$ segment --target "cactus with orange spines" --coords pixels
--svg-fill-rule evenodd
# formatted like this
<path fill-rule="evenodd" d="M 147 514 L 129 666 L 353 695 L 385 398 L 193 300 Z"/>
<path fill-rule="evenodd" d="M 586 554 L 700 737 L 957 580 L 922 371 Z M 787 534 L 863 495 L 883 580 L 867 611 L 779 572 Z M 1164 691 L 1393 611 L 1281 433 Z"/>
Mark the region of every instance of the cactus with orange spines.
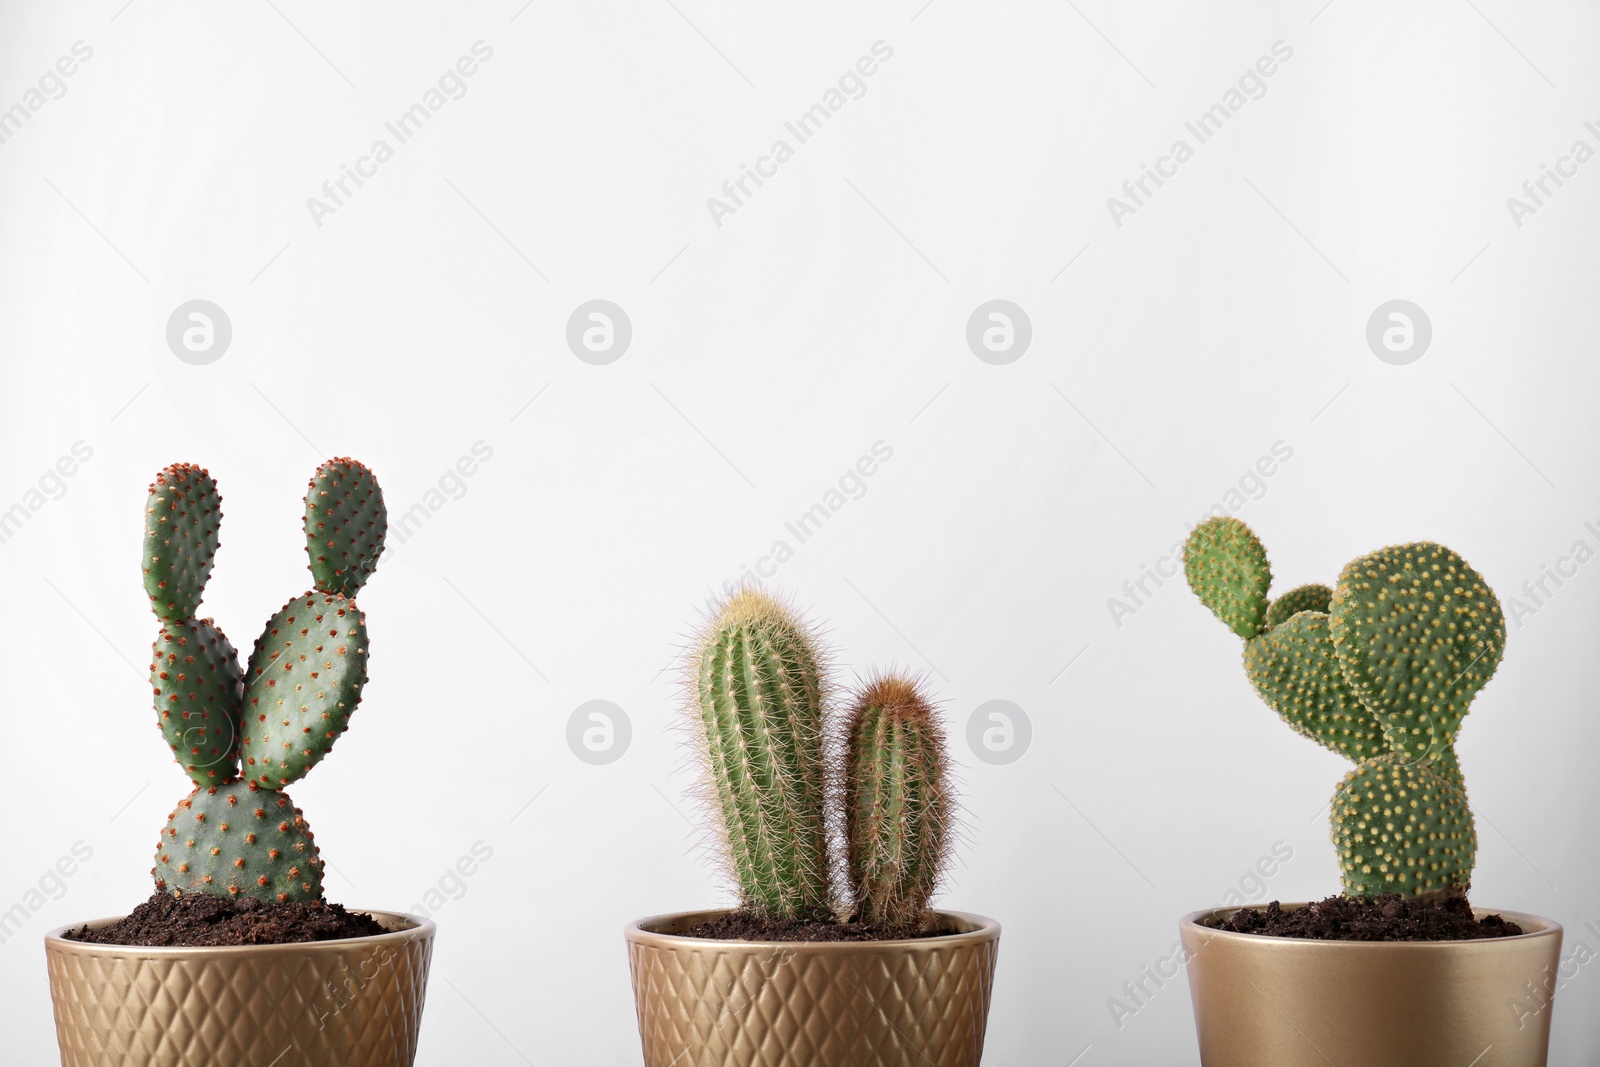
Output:
<path fill-rule="evenodd" d="M 156 851 L 153 875 L 158 891 L 289 901 L 322 899 L 322 859 L 301 811 L 283 790 L 328 754 L 359 702 L 367 671 L 365 617 L 353 599 L 372 572 L 383 548 L 387 520 L 381 490 L 368 468 L 342 457 L 320 465 L 307 490 L 304 530 L 315 588 L 294 598 L 268 622 L 243 670 L 233 646 L 211 619 L 196 617 L 215 559 L 221 515 L 220 493 L 208 472 L 191 464 L 174 464 L 157 474 L 147 503 L 143 567 L 146 590 L 162 627 L 153 650 L 151 676 L 159 728 L 195 788 L 170 814 Z"/>

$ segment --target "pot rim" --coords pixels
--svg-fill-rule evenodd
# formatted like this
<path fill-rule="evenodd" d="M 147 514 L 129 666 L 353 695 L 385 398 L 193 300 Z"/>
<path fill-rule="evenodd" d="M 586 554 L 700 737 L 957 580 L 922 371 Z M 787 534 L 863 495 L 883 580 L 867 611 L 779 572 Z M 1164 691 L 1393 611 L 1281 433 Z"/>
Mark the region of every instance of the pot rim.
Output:
<path fill-rule="evenodd" d="M 349 912 L 369 915 L 385 926 L 397 922 L 410 924 L 381 934 L 321 941 L 231 946 L 142 946 L 83 942 L 65 938 L 66 933 L 86 926 L 98 928 L 120 920 L 123 916 L 114 916 L 71 923 L 48 931 L 44 936 L 47 950 L 106 956 L 133 955 L 163 957 L 200 956 L 221 957 L 251 954 L 278 954 L 313 951 L 334 951 L 345 948 L 390 943 L 401 940 L 432 939 L 438 927 L 431 919 L 407 913 L 373 909 L 347 908 Z"/>
<path fill-rule="evenodd" d="M 626 940 L 636 943 L 715 948 L 737 947 L 743 949 L 780 950 L 807 954 L 917 947 L 928 949 L 986 942 L 999 939 L 1002 927 L 998 921 L 978 914 L 936 909 L 933 914 L 940 919 L 952 919 L 970 925 L 972 929 L 925 937 L 859 941 L 811 942 L 696 938 L 678 934 L 661 932 L 649 927 L 694 917 L 706 921 L 736 910 L 731 908 L 713 908 L 657 914 L 630 922 L 623 928 Z"/>
<path fill-rule="evenodd" d="M 1564 929 L 1559 922 L 1536 914 L 1473 906 L 1474 917 L 1489 915 L 1502 916 L 1522 927 L 1525 933 L 1505 937 L 1432 941 L 1368 941 L 1311 939 L 1221 930 L 1205 924 L 1204 919 L 1233 915 L 1247 908 L 1262 907 L 1266 905 L 1244 905 L 1206 908 L 1183 915 L 1179 928 L 1195 927 L 1213 937 L 1267 945 L 1314 946 L 1357 951 L 1395 950 L 1399 948 L 1424 951 L 1458 949 L 1462 946 L 1486 946 L 1554 936 L 1560 938 Z M 1296 910 L 1309 906 L 1309 901 L 1279 904 L 1285 910 Z"/>

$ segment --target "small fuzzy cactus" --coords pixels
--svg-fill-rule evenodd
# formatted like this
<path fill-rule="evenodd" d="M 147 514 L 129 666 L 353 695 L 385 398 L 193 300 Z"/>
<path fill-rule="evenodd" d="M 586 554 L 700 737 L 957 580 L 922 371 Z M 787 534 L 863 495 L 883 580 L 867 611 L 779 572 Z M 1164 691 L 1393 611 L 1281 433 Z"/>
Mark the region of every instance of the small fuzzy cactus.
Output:
<path fill-rule="evenodd" d="M 780 922 L 820 922 L 845 917 L 881 930 L 914 933 L 929 920 L 929 900 L 941 881 L 949 859 L 953 802 L 944 735 L 931 704 L 914 682 L 899 676 L 874 677 L 852 700 L 847 724 L 833 725 L 834 690 L 815 631 L 786 604 L 758 590 L 745 587 L 715 607 L 695 644 L 686 681 L 717 847 L 739 892 L 741 908 L 757 918 Z M 841 827 L 847 848 L 842 871 L 832 846 Z"/>
<path fill-rule="evenodd" d="M 1196 527 L 1185 546 L 1185 575 L 1200 600 L 1244 641 L 1245 672 L 1256 691 L 1293 729 L 1358 764 L 1337 788 L 1330 811 L 1345 895 L 1365 899 L 1389 892 L 1415 896 L 1464 891 L 1470 882 L 1478 842 L 1453 744 L 1472 699 L 1493 674 L 1504 652 L 1505 626 L 1499 600 L 1477 572 L 1452 550 L 1431 542 L 1391 546 L 1361 557 L 1346 565 L 1335 587 L 1306 584 L 1268 603 L 1271 570 L 1260 542 L 1244 523 L 1234 518 L 1213 518 Z"/>
<path fill-rule="evenodd" d="M 322 900 L 322 859 L 300 809 L 283 790 L 323 758 L 346 728 L 366 680 L 366 619 L 352 599 L 372 572 L 382 551 L 387 523 L 382 494 L 372 473 L 354 460 L 338 458 L 319 466 L 306 495 L 305 535 L 315 588 L 294 598 L 269 621 L 242 671 L 234 647 L 211 619 L 196 617 L 217 549 L 222 504 L 215 482 L 205 469 L 176 463 L 157 474 L 147 504 L 143 567 L 146 590 L 162 627 L 154 646 L 151 673 L 158 727 L 195 788 L 172 812 L 158 844 L 153 875 L 158 891 L 290 901 Z"/>
<path fill-rule="evenodd" d="M 859 921 L 887 928 L 920 928 L 947 864 L 950 848 L 949 826 L 951 799 L 944 733 L 933 708 L 912 679 L 891 675 L 870 680 L 855 700 L 848 724 L 843 803 L 849 879 Z"/>

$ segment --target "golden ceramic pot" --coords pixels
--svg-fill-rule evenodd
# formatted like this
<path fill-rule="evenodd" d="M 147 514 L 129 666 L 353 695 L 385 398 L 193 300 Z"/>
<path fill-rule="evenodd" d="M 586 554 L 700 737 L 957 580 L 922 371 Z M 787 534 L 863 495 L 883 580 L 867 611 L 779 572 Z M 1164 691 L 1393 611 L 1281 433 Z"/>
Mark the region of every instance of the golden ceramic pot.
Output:
<path fill-rule="evenodd" d="M 1517 937 L 1447 942 L 1365 942 L 1305 940 L 1218 931 L 1210 925 L 1240 910 L 1229 908 L 1191 913 L 1179 923 L 1204 1067 L 1533 1067 L 1544 1067 L 1562 935 L 1560 924 L 1537 916 L 1475 908 L 1476 915 L 1499 914 L 1526 931 Z"/>
<path fill-rule="evenodd" d="M 370 912 L 388 934 L 312 943 L 226 947 L 141 947 L 80 943 L 61 936 L 83 923 L 51 931 L 44 939 L 62 1067 L 215 1067 L 232 1064 L 259 1067 L 411 1067 L 415 1053 L 435 928 L 430 920 L 398 913 Z M 103 918 L 86 924 L 95 930 L 117 920 Z"/>
<path fill-rule="evenodd" d="M 708 911 L 657 916 L 632 923 L 625 930 L 646 1067 L 978 1067 L 982 1054 L 1000 932 L 1000 924 L 981 916 L 941 912 L 935 918 L 943 936 L 875 942 L 791 943 L 710 940 L 681 936 L 681 932 L 726 913 Z"/>

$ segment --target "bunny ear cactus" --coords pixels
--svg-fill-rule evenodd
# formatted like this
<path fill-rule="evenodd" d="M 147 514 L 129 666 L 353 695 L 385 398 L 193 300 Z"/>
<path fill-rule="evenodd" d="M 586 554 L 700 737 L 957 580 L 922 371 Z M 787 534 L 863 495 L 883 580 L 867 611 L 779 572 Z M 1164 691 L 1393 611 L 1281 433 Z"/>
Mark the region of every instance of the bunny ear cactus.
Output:
<path fill-rule="evenodd" d="M 945 738 L 933 708 L 914 680 L 891 675 L 871 680 L 856 698 L 849 720 L 843 792 L 848 873 L 859 921 L 890 929 L 920 929 L 949 857 L 950 790 Z"/>
<path fill-rule="evenodd" d="M 1505 629 L 1500 603 L 1479 574 L 1450 549 L 1430 542 L 1392 546 L 1359 558 L 1345 567 L 1335 588 L 1307 584 L 1267 603 L 1270 569 L 1260 543 L 1241 521 L 1211 518 L 1193 531 L 1185 547 L 1185 573 L 1200 600 L 1244 639 L 1245 669 L 1254 689 L 1292 728 L 1358 764 L 1333 796 L 1332 821 L 1346 895 L 1363 898 L 1394 892 L 1410 896 L 1464 890 L 1470 881 L 1478 839 L 1453 743 L 1472 698 L 1492 676 L 1504 651 Z"/>
<path fill-rule="evenodd" d="M 745 588 L 728 599 L 708 622 L 695 653 L 691 671 L 711 794 L 715 797 L 723 848 L 747 910 L 767 918 L 798 919 L 826 917 L 831 911 L 827 768 L 825 763 L 823 708 L 826 684 L 814 635 L 787 606 L 756 590 Z"/>
<path fill-rule="evenodd" d="M 215 482 L 204 468 L 180 462 L 160 471 L 151 485 L 146 510 L 143 568 L 145 587 L 157 617 L 165 621 L 193 618 L 214 564 L 221 516 L 221 499 Z"/>
<path fill-rule="evenodd" d="M 1330 611 L 1332 636 L 1350 684 L 1383 724 L 1393 747 L 1418 762 L 1433 759 L 1449 748 L 1472 699 L 1494 673 L 1504 652 L 1505 626 L 1500 602 L 1478 573 L 1452 550 L 1431 542 L 1388 547 L 1350 562 L 1342 572 Z"/>
<path fill-rule="evenodd" d="M 287 901 L 322 900 L 322 860 L 304 816 L 282 788 L 306 775 L 345 730 L 366 681 L 366 618 L 352 599 L 373 571 L 384 544 L 386 517 L 381 490 L 370 471 L 351 459 L 334 459 L 317 469 L 306 494 L 305 530 L 315 589 L 295 597 L 269 621 L 243 671 L 234 648 L 213 620 L 195 618 L 218 546 L 220 496 L 209 472 L 189 464 L 175 464 L 158 473 L 147 504 L 143 567 L 147 594 L 163 626 L 154 647 L 151 674 L 159 729 L 196 787 L 171 813 L 156 852 L 153 876 L 159 891 Z"/>
<path fill-rule="evenodd" d="M 824 922 L 843 917 L 898 936 L 922 929 L 928 919 L 930 899 L 941 883 L 951 851 L 954 800 L 944 734 L 932 704 L 916 681 L 899 675 L 874 676 L 853 699 L 847 721 L 835 728 L 831 719 L 833 689 L 815 632 L 787 604 L 748 586 L 716 605 L 694 646 L 687 683 L 716 842 L 739 892 L 742 911 L 774 923 Z M 836 863 L 829 844 L 842 835 L 847 850 L 842 864 Z"/>
<path fill-rule="evenodd" d="M 349 458 L 337 458 L 324 463 L 313 476 L 306 496 L 305 530 L 311 570 L 318 590 L 354 598 L 375 568 L 383 550 L 387 533 L 387 516 L 381 488 L 367 467 Z"/>

